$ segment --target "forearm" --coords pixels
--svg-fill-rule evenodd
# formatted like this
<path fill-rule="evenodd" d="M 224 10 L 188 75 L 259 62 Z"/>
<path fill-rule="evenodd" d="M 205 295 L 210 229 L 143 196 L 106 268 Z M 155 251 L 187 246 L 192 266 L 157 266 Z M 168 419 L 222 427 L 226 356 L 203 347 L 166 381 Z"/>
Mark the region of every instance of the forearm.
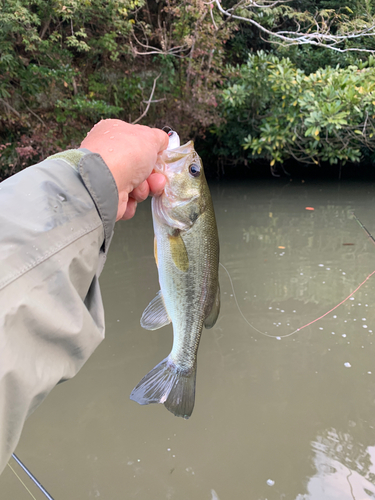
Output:
<path fill-rule="evenodd" d="M 56 384 L 75 375 L 104 337 L 104 315 L 98 282 L 98 276 L 103 266 L 112 234 L 118 203 L 116 186 L 109 171 L 98 155 L 87 154 L 80 162 L 78 172 L 62 159 L 52 159 L 30 168 L 0 184 L 0 226 L 1 232 L 0 307 L 0 473 L 5 466 L 18 441 L 25 419 L 37 407 Z"/>

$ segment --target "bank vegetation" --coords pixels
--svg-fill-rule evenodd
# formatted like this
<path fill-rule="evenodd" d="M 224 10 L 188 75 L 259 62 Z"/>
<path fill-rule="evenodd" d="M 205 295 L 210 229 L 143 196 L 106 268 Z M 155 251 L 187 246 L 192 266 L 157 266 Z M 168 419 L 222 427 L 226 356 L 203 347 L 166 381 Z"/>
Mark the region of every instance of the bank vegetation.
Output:
<path fill-rule="evenodd" d="M 207 1 L 197 0 L 2 0 L 0 11 L 0 179 L 59 150 L 77 146 L 93 124 L 103 118 L 113 117 L 158 127 L 168 125 L 178 131 L 183 139 L 197 139 L 204 155 L 212 165 L 219 162 L 227 168 L 242 163 L 262 162 L 272 169 L 290 159 L 313 164 L 372 161 L 375 147 L 375 0 L 274 0 Z"/>

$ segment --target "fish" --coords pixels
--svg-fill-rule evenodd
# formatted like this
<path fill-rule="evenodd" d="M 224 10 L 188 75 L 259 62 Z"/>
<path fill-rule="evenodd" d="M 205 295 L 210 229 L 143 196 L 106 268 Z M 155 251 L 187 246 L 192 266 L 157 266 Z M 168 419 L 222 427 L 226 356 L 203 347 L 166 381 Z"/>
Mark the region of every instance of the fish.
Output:
<path fill-rule="evenodd" d="M 141 327 L 150 330 L 156 330 L 172 322 L 173 330 L 173 343 L 171 353 L 147 374 L 132 391 L 130 399 L 142 405 L 161 403 L 176 416 L 188 419 L 193 411 L 195 400 L 197 361 L 197 354 L 203 326 L 208 329 L 213 327 L 217 320 L 220 309 L 220 290 L 218 274 L 219 260 L 219 240 L 213 204 L 205 176 L 202 162 L 191 141 L 181 146 L 178 135 L 175 131 L 169 130 L 169 147 L 161 154 L 154 171 L 162 173 L 166 176 L 166 185 L 162 195 L 153 197 L 151 202 L 154 233 L 154 251 L 160 286 L 160 290 L 144 311 L 141 318 Z"/>

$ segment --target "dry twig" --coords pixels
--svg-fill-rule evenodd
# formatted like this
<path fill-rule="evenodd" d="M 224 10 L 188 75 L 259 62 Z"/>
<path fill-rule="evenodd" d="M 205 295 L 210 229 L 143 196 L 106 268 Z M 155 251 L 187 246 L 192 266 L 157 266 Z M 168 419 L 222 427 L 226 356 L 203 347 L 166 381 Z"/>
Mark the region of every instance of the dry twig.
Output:
<path fill-rule="evenodd" d="M 152 100 L 156 86 L 156 83 L 160 76 L 161 76 L 161 72 L 154 80 L 152 90 L 148 101 L 147 102 L 147 106 L 145 110 L 136 120 L 132 122 L 133 125 L 139 122 L 147 113 L 152 102 L 158 102 L 156 101 L 152 101 Z"/>

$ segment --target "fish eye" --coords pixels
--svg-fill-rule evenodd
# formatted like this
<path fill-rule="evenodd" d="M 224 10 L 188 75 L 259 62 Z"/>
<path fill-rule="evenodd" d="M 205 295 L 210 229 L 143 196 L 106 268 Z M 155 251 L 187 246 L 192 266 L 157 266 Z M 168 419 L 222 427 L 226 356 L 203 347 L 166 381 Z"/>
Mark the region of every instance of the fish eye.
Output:
<path fill-rule="evenodd" d="M 199 177 L 200 173 L 200 166 L 194 163 L 189 166 L 189 173 L 194 177 Z"/>

